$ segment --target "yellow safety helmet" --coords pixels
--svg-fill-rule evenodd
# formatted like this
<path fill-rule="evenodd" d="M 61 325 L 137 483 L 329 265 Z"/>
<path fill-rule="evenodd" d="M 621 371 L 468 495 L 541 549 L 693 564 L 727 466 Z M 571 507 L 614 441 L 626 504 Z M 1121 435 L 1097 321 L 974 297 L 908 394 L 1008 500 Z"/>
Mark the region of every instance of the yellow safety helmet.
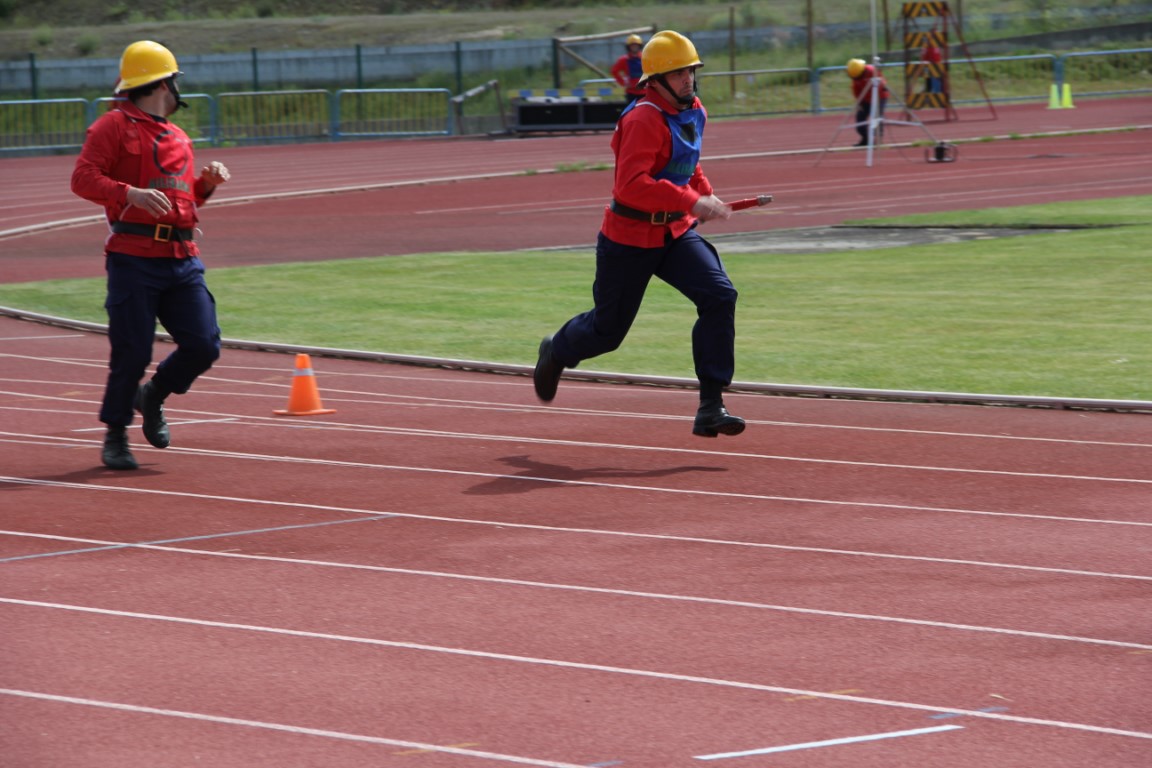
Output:
<path fill-rule="evenodd" d="M 120 77 L 114 89 L 115 94 L 127 91 L 181 74 L 174 55 L 164 46 L 152 41 L 139 41 L 128 46 L 122 55 L 120 63 Z"/>
<path fill-rule="evenodd" d="M 641 57 L 643 74 L 639 82 L 644 83 L 651 77 L 689 67 L 697 68 L 703 66 L 692 42 L 686 37 L 674 31 L 663 31 L 655 34 L 644 47 Z"/>
<path fill-rule="evenodd" d="M 855 58 L 848 61 L 846 67 L 847 74 L 854 79 L 863 74 L 867 66 L 866 62 L 863 59 Z"/>
<path fill-rule="evenodd" d="M 626 38 L 625 45 L 627 47 L 633 45 L 643 45 L 643 39 L 639 35 L 635 34 L 631 34 Z"/>

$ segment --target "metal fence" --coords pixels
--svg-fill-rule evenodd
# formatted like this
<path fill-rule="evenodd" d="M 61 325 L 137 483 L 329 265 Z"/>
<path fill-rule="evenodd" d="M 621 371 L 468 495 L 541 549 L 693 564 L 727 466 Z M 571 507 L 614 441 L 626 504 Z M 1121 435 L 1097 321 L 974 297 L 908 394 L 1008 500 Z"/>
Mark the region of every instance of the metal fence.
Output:
<path fill-rule="evenodd" d="M 1046 54 L 968 58 L 953 57 L 948 68 L 952 104 L 982 104 L 987 93 L 988 101 L 1002 103 L 1048 100 L 1053 85 L 1060 89 L 1068 83 L 1079 96 L 1125 95 L 1152 93 L 1152 48 L 1076 53 L 1060 55 Z M 793 113 L 817 113 L 849 110 L 854 103 L 842 65 L 815 69 L 752 70 L 728 72 L 699 71 L 702 92 L 706 94 L 709 114 L 716 117 L 764 116 Z M 882 63 L 881 69 L 893 93 L 902 99 L 905 92 L 904 61 Z M 580 84 L 584 86 L 613 82 L 601 79 L 589 79 Z"/>
<path fill-rule="evenodd" d="M 185 95 L 189 107 L 174 118 L 195 142 L 214 144 L 274 143 L 442 135 L 489 132 L 506 128 L 506 105 L 498 87 L 481 87 L 454 97 L 447 89 L 376 89 L 252 91 Z M 1152 47 L 1112 51 L 952 59 L 948 71 L 953 105 L 984 102 L 1042 101 L 1049 98 L 1050 88 L 1070 85 L 1078 97 L 1152 93 Z M 787 69 L 700 73 L 710 112 L 714 118 L 847 111 L 853 104 L 842 66 L 814 69 Z M 86 129 L 113 98 L 0 101 L 0 155 L 75 150 L 82 145 Z M 882 67 L 895 95 L 904 94 L 903 62 L 890 62 Z M 611 81 L 586 80 L 582 87 Z"/>
<path fill-rule="evenodd" d="M 1097 52 L 1072 53 L 1059 57 L 1055 65 L 1057 72 L 1057 81 L 1075 83 L 1077 91 L 1083 95 L 1120 95 L 1135 91 L 1148 93 L 1152 88 L 1152 48 Z"/>
<path fill-rule="evenodd" d="M 218 114 L 217 101 L 207 94 L 181 94 L 180 98 L 189 105 L 186 109 L 182 108 L 177 121 L 194 143 L 203 144 L 215 143 L 217 138 Z M 87 117 L 87 124 L 91 124 L 98 116 L 109 109 L 120 100 L 113 97 L 102 97 L 91 102 Z M 4 137 L 0 135 L 0 149 L 4 146 Z M 3 102 L 0 102 L 0 114 L 3 114 Z M 66 149 L 69 147 L 59 147 L 59 149 Z"/>
<path fill-rule="evenodd" d="M 448 89 L 341 90 L 334 93 L 319 89 L 297 91 L 232 92 L 217 94 L 180 94 L 188 106 L 173 117 L 195 143 L 211 145 L 298 142 L 442 135 L 454 134 L 454 109 Z M 82 99 L 55 99 L 0 102 L 0 155 L 76 150 L 82 145 L 87 127 L 117 99 L 106 97 L 90 101 Z"/>
<path fill-rule="evenodd" d="M 450 92 L 445 89 L 350 89 L 337 91 L 333 100 L 333 115 L 332 134 L 341 138 L 369 138 L 389 136 L 425 136 L 453 134 L 455 130 L 453 125 L 454 109 Z"/>
<path fill-rule="evenodd" d="M 95 105 L 83 99 L 54 99 L 50 100 L 24 100 L 0 102 L 0 151 L 10 151 L 50 150 L 81 145 L 95 109 Z"/>

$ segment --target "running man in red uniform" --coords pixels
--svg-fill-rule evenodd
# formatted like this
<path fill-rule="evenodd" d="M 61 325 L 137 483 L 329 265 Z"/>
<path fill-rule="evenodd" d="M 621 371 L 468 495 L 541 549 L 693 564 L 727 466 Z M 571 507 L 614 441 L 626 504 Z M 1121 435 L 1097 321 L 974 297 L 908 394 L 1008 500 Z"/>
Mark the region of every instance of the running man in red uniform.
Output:
<path fill-rule="evenodd" d="M 699 436 L 736 435 L 745 429 L 745 420 L 728 413 L 722 399 L 722 390 L 731 383 L 734 370 L 735 309 L 738 296 L 714 247 L 696 232 L 697 223 L 731 216 L 731 208 L 716 197 L 699 164 L 706 113 L 696 94 L 696 71 L 702 64 L 690 39 L 667 30 L 652 37 L 642 51 L 644 97 L 627 107 L 617 124 L 611 144 L 616 160 L 612 203 L 606 207 L 597 242 L 593 309 L 574 317 L 541 342 L 534 377 L 535 393 L 543 402 L 554 399 L 563 369 L 619 348 L 634 321 L 651 278 L 656 276 L 678 290 L 695 304 L 698 316 L 691 335 L 695 371 L 700 387 L 700 401 L 692 432 Z"/>
<path fill-rule="evenodd" d="M 626 53 L 617 60 L 611 69 L 611 74 L 618 84 L 624 89 L 628 103 L 635 101 L 644 95 L 645 91 L 644 85 L 640 83 L 643 76 L 642 61 L 642 55 L 643 42 L 640 36 L 633 34 L 627 37 L 625 45 Z"/>
<path fill-rule="evenodd" d="M 139 465 L 130 450 L 126 430 L 139 410 L 146 440 L 158 449 L 168 447 L 171 438 L 162 407 L 167 395 L 186 393 L 196 378 L 210 368 L 221 352 L 214 299 L 208 291 L 194 233 L 198 219 L 197 209 L 230 174 L 224 165 L 213 161 L 195 173 L 191 140 L 180 127 L 166 119 L 183 105 L 175 79 L 182 74 L 171 51 L 156 42 L 140 41 L 125 48 L 115 93 L 125 98 L 91 124 L 71 179 L 72 192 L 105 208 L 110 233 L 105 243 L 110 352 L 108 376 L 99 417 L 107 426 L 102 452 L 103 465 L 113 469 L 136 469 Z M 172 336 L 177 348 L 159 364 L 151 380 L 140 385 L 151 359 L 157 319 Z"/>

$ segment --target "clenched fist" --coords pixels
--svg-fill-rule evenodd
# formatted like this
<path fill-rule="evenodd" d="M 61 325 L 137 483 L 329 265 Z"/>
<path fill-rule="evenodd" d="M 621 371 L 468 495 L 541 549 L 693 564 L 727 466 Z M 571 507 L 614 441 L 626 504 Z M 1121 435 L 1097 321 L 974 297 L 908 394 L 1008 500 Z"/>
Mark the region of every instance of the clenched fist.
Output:
<path fill-rule="evenodd" d="M 692 209 L 692 214 L 699 218 L 701 222 L 706 222 L 716 218 L 727 219 L 731 217 L 732 213 L 731 207 L 726 204 L 714 195 L 701 196 Z"/>
<path fill-rule="evenodd" d="M 203 168 L 200 174 L 200 178 L 209 189 L 213 189 L 217 186 L 229 180 L 230 176 L 228 169 L 221 163 L 217 161 L 213 161 Z"/>

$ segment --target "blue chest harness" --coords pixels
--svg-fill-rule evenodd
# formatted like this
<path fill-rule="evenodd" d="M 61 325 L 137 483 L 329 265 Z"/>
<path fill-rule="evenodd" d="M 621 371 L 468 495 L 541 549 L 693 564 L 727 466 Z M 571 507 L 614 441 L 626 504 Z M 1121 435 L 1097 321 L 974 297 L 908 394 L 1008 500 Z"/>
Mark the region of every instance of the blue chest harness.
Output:
<path fill-rule="evenodd" d="M 678 186 L 685 186 L 691 178 L 700 159 L 703 132 L 706 120 L 705 112 L 698 108 L 681 111 L 674 114 L 669 114 L 654 104 L 644 101 L 637 101 L 628 106 L 622 113 L 621 117 L 640 105 L 645 105 L 658 110 L 663 116 L 670 131 L 672 152 L 669 161 L 663 169 L 654 175 L 654 178 L 667 180 Z"/>

